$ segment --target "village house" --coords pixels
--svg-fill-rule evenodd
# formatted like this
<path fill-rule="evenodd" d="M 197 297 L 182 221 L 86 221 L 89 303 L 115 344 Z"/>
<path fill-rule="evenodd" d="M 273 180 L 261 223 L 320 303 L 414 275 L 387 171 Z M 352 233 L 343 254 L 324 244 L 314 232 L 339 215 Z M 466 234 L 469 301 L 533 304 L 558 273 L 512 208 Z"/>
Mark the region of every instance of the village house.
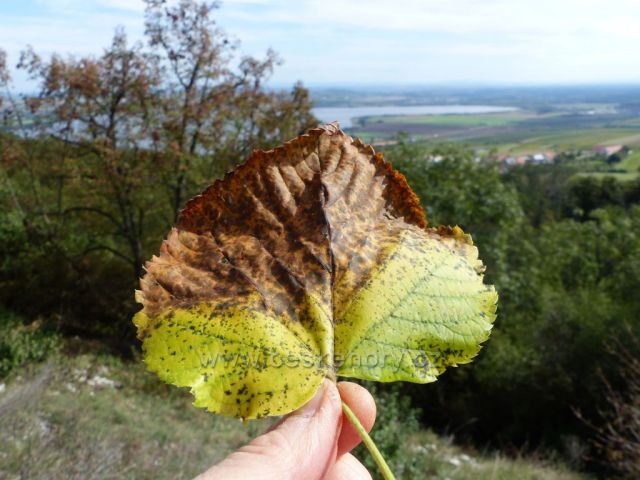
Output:
<path fill-rule="evenodd" d="M 626 148 L 622 145 L 613 145 L 609 146 L 601 145 L 597 145 L 593 147 L 593 151 L 597 154 L 603 155 L 607 157 L 621 152 Z"/>
<path fill-rule="evenodd" d="M 545 152 L 541 152 L 530 154 L 526 154 L 515 156 L 510 156 L 502 155 L 497 158 L 499 162 L 507 166 L 521 166 L 528 163 L 535 164 L 552 164 L 556 156 L 556 153 L 552 151 L 547 151 Z"/>

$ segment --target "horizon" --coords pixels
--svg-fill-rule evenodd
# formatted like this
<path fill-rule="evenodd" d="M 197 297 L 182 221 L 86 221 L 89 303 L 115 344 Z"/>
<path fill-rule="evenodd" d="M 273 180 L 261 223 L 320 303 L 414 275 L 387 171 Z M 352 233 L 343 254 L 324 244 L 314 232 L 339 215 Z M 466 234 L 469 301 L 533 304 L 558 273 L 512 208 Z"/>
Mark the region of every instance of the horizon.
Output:
<path fill-rule="evenodd" d="M 312 99 L 314 109 L 331 108 L 343 108 L 354 107 L 346 104 L 342 107 L 333 103 L 327 105 L 323 99 L 317 97 L 317 95 L 341 93 L 358 95 L 377 94 L 383 95 L 392 94 L 405 95 L 414 94 L 429 94 L 438 93 L 443 95 L 452 94 L 464 95 L 468 98 L 457 99 L 453 104 L 470 106 L 515 105 L 519 102 L 510 102 L 503 97 L 497 102 L 481 98 L 473 99 L 468 97 L 472 94 L 501 93 L 506 97 L 509 92 L 521 92 L 527 94 L 532 94 L 536 93 L 547 94 L 564 91 L 576 93 L 582 91 L 588 92 L 613 93 L 612 90 L 637 90 L 640 95 L 640 82 L 634 83 L 552 84 L 505 84 L 463 85 L 421 84 L 417 85 L 387 84 L 308 84 L 303 82 L 303 86 L 308 89 Z M 14 88 L 11 93 L 23 96 L 34 96 L 38 94 L 38 90 L 33 84 L 25 89 Z M 424 101 L 410 104 L 417 106 L 439 106 L 451 105 L 450 101 L 435 101 L 423 99 Z M 267 84 L 265 88 L 272 91 L 289 91 L 294 82 L 290 84 Z M 379 105 L 398 105 L 405 104 L 400 100 L 394 101 L 387 99 L 381 101 Z M 0 98 L 5 97 L 7 92 L 0 91 Z M 603 103 L 602 99 L 594 99 L 593 103 Z"/>
<path fill-rule="evenodd" d="M 576 89 L 583 88 L 587 89 L 628 88 L 640 88 L 640 80 L 636 81 L 622 82 L 604 82 L 598 83 L 592 82 L 578 83 L 580 82 L 559 83 L 541 83 L 537 84 L 531 83 L 459 83 L 454 82 L 446 83 L 422 83 L 418 84 L 406 83 L 382 83 L 378 84 L 366 83 L 319 83 L 313 84 L 304 82 L 305 86 L 312 90 L 317 89 L 328 90 L 333 89 L 338 90 L 342 89 L 347 90 L 363 90 L 390 89 L 400 91 L 420 90 L 424 89 L 461 91 L 476 90 L 493 90 L 516 89 L 520 90 L 531 89 Z M 272 87 L 279 88 L 287 88 L 290 84 L 274 85 Z"/>

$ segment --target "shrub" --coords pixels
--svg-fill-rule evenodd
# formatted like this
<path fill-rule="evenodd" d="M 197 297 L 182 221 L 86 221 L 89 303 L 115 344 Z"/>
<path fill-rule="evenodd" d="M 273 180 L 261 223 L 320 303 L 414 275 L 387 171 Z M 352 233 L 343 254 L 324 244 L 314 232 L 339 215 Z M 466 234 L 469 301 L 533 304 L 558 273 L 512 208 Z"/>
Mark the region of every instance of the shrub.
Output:
<path fill-rule="evenodd" d="M 422 456 L 415 449 L 409 448 L 409 438 L 420 430 L 419 418 L 421 414 L 420 410 L 412 406 L 410 397 L 401 394 L 401 387 L 397 384 L 385 386 L 381 386 L 371 382 L 365 382 L 365 386 L 372 394 L 376 400 L 377 408 L 376 424 L 372 433 L 372 437 L 382 454 L 399 478 L 421 478 L 420 460 Z M 355 449 L 354 453 L 376 479 L 379 471 L 372 457 L 362 444 Z"/>
<path fill-rule="evenodd" d="M 14 369 L 27 363 L 41 361 L 60 350 L 61 340 L 57 334 L 43 328 L 38 320 L 26 326 L 20 318 L 0 306 L 0 377 L 6 376 Z"/>
<path fill-rule="evenodd" d="M 605 392 L 606 406 L 601 412 L 601 423 L 597 425 L 585 419 L 578 410 L 577 415 L 595 431 L 595 437 L 592 442 L 600 456 L 600 461 L 607 468 L 619 474 L 625 478 L 638 478 L 640 474 L 640 358 L 618 338 L 613 344 L 611 350 L 614 356 L 619 362 L 619 375 L 621 379 L 614 385 L 609 377 L 602 376 Z M 640 352 L 640 339 L 636 337 L 633 331 L 629 328 L 627 341 Z"/>

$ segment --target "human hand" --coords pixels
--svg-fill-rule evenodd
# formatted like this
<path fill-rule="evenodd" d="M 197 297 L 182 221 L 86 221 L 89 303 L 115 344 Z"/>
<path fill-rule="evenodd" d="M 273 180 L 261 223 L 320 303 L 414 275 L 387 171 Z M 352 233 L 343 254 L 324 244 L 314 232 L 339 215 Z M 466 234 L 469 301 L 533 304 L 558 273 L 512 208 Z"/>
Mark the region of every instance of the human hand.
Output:
<path fill-rule="evenodd" d="M 313 399 L 300 409 L 290 414 L 272 429 L 234 452 L 199 476 L 195 480 L 272 480 L 355 480 L 372 479 L 367 470 L 349 451 L 360 443 L 360 437 L 342 412 L 341 399 L 351 408 L 367 431 L 373 427 L 376 414 L 375 402 L 367 390 L 357 384 L 349 382 L 341 382 L 336 385 L 326 379 Z"/>

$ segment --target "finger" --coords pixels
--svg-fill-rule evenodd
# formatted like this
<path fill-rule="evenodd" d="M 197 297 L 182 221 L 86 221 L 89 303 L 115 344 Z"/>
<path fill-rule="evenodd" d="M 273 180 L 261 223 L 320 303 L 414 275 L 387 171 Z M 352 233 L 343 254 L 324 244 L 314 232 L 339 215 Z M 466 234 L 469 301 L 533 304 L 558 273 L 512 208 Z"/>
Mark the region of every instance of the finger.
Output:
<path fill-rule="evenodd" d="M 337 454 L 337 441 L 341 430 L 342 414 L 340 396 L 335 384 L 325 380 L 314 398 L 303 407 L 290 415 L 273 430 L 258 437 L 232 454 L 200 476 L 197 480 L 215 480 L 222 479 L 253 480 L 257 478 L 268 480 L 306 479 L 321 480 L 334 462 Z"/>
<path fill-rule="evenodd" d="M 368 391 L 360 385 L 350 382 L 339 382 L 338 388 L 341 398 L 351 409 L 360 421 L 368 433 L 374 425 L 376 414 L 376 407 L 374 399 Z M 361 438 L 346 416 L 344 416 L 342 424 L 342 431 L 339 438 L 338 445 L 338 456 L 348 452 L 361 442 Z"/>
<path fill-rule="evenodd" d="M 371 480 L 372 478 L 370 474 L 364 466 L 352 454 L 348 453 L 340 457 L 329 471 L 324 480 Z"/>

